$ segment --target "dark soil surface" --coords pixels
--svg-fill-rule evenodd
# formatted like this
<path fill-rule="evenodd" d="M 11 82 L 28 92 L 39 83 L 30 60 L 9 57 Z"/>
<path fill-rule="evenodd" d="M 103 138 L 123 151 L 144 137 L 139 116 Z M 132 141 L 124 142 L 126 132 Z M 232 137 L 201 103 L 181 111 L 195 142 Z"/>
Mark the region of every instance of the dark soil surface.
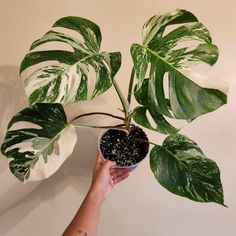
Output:
<path fill-rule="evenodd" d="M 128 133 L 123 130 L 114 129 L 110 129 L 104 133 L 100 141 L 100 151 L 104 158 L 112 161 L 116 161 L 117 165 L 122 167 L 135 165 L 139 162 L 144 159 L 148 152 L 149 148 L 149 143 L 145 142 L 145 140 L 148 141 L 148 139 L 146 135 L 142 129 L 134 125 L 129 133 Z"/>

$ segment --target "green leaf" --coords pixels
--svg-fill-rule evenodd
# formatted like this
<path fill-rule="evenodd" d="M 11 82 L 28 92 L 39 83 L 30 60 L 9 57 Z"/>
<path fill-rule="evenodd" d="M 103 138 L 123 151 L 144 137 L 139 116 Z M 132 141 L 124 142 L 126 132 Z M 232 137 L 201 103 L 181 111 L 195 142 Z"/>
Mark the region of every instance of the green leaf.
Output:
<path fill-rule="evenodd" d="M 183 135 L 177 134 L 175 135 L 171 135 L 166 138 L 162 146 L 157 145 L 153 147 L 150 153 L 150 164 L 152 172 L 160 184 L 172 193 L 200 202 L 215 202 L 224 206 L 223 190 L 220 178 L 220 172 L 216 163 L 206 157 L 196 143 Z"/>
<path fill-rule="evenodd" d="M 142 86 L 138 89 L 137 90 L 137 85 L 135 86 L 134 91 L 134 95 L 137 101 L 144 106 L 139 106 L 135 108 L 132 114 L 132 116 L 135 122 L 140 125 L 146 128 L 165 134 L 173 134 L 178 132 L 179 130 L 177 129 L 173 126 L 165 119 L 163 115 L 162 115 L 158 112 L 152 109 L 149 98 L 147 95 L 148 91 L 148 86 L 149 80 L 145 79 Z M 155 122 L 156 126 L 154 128 L 151 124 L 150 120 L 147 115 L 147 111 L 149 113 L 151 118 Z"/>
<path fill-rule="evenodd" d="M 170 91 L 169 96 L 170 100 L 171 108 L 176 118 L 181 119 L 189 120 L 190 119 L 194 119 L 199 116 L 203 114 L 211 112 L 217 109 L 223 105 L 227 102 L 227 96 L 223 93 L 216 89 L 202 88 L 194 83 L 190 80 L 183 74 L 177 71 L 173 71 L 169 73 L 169 87 Z"/>
<path fill-rule="evenodd" d="M 40 39 L 36 40 L 31 46 L 30 50 L 32 50 L 41 45 L 48 42 L 61 42 L 69 44 L 73 49 L 81 53 L 82 54 L 87 54 L 87 51 L 90 50 L 83 42 L 69 35 L 51 30 L 50 30 Z M 90 51 L 93 52 L 93 50 Z"/>
<path fill-rule="evenodd" d="M 78 17 L 64 17 L 56 22 L 52 27 L 60 27 L 76 31 L 82 36 L 83 40 L 78 39 L 67 34 L 51 30 L 46 33 L 43 37 L 35 41 L 31 46 L 31 50 L 50 42 L 61 42 L 68 45 L 72 48 L 72 51 L 58 50 L 41 51 L 31 52 L 26 55 L 21 64 L 20 73 L 21 73 L 28 68 L 43 62 L 46 63 L 46 62 L 51 64 L 46 66 L 45 65 L 36 70 L 25 80 L 24 85 L 30 104 L 41 103 L 59 103 L 66 104 L 76 102 L 82 100 L 91 99 L 103 93 L 112 86 L 114 77 L 120 68 L 121 62 L 121 54 L 118 52 L 109 53 L 103 52 L 99 52 L 101 41 L 101 33 L 99 27 L 89 20 Z M 96 79 L 94 88 L 89 86 L 90 74 L 91 69 L 93 69 L 96 75 Z"/>
<path fill-rule="evenodd" d="M 154 16 L 145 23 L 143 30 L 143 45 L 137 44 L 133 44 L 131 48 L 131 54 L 133 59 L 137 80 L 137 90 L 146 90 L 146 94 L 141 97 L 137 93 L 136 98 L 140 104 L 140 100 L 148 100 L 148 108 L 165 116 L 177 118 L 177 119 L 192 120 L 199 116 L 216 110 L 227 102 L 227 96 L 222 92 L 216 89 L 210 88 L 204 88 L 194 83 L 190 76 L 185 74 L 183 71 L 201 63 L 212 65 L 218 60 L 218 47 L 211 43 L 211 37 L 209 32 L 203 24 L 199 22 L 193 14 L 184 10 L 178 10 L 173 13 L 168 13 L 164 15 Z M 166 26 L 180 24 L 182 25 L 174 29 L 165 35 L 164 34 Z M 169 94 L 165 94 L 164 83 L 165 74 L 167 75 L 169 83 Z"/>
<path fill-rule="evenodd" d="M 138 88 L 137 84 L 134 88 L 134 94 L 136 101 L 140 104 L 144 106 L 149 106 L 150 101 L 148 95 L 147 97 L 148 91 L 148 87 L 149 79 L 145 79 L 143 82 L 142 86 L 138 89 Z"/>
<path fill-rule="evenodd" d="M 90 20 L 79 17 L 73 16 L 68 16 L 70 17 L 65 17 L 58 20 L 54 23 L 53 27 L 60 27 L 70 29 L 76 31 L 81 34 L 85 42 L 85 45 L 89 47 L 91 49 L 97 52 L 99 51 L 102 37 L 101 34 L 100 29 L 96 24 L 91 21 Z"/>
<path fill-rule="evenodd" d="M 1 148 L 2 153 L 7 157 L 11 159 L 9 166 L 12 173 L 21 181 L 32 181 L 45 179 L 55 172 L 72 152 L 77 139 L 74 127 L 67 124 L 66 116 L 62 105 L 58 104 L 42 104 L 38 103 L 32 107 L 26 108 L 13 117 L 8 126 L 8 130 L 3 144 Z"/>
<path fill-rule="evenodd" d="M 180 130 L 177 129 L 169 123 L 168 122 L 168 121 L 160 114 L 147 109 L 149 108 L 139 106 L 135 108 L 132 114 L 132 116 L 135 122 L 140 125 L 151 130 L 152 130 L 165 134 L 171 134 L 176 133 Z M 149 112 L 152 118 L 156 125 L 156 127 L 153 127 L 150 122 L 148 117 L 147 116 L 147 112 Z"/>
<path fill-rule="evenodd" d="M 147 45 L 160 38 L 161 38 L 164 32 L 166 27 L 169 25 L 180 24 L 192 22 L 197 22 L 198 20 L 197 19 L 192 13 L 182 9 L 178 9 L 174 12 L 168 13 L 161 15 L 156 15 L 152 17 L 144 24 L 143 29 L 143 45 Z"/>

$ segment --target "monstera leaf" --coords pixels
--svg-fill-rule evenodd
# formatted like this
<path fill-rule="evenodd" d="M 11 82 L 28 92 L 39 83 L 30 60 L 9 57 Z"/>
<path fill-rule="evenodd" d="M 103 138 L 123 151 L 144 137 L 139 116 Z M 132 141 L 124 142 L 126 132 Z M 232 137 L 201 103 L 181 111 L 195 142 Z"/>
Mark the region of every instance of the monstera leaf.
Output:
<path fill-rule="evenodd" d="M 139 90 L 146 90 L 146 96 L 137 95 L 139 103 L 145 103 L 144 107 L 149 110 L 151 109 L 165 116 L 178 119 L 191 120 L 199 116 L 215 110 L 225 104 L 227 99 L 226 95 L 217 89 L 201 87 L 192 81 L 191 78 L 183 72 L 190 69 L 195 65 L 202 63 L 212 65 L 217 61 L 218 55 L 218 49 L 212 42 L 210 34 L 203 24 L 201 24 L 193 14 L 184 10 L 178 10 L 174 13 L 168 13 L 164 15 L 154 16 L 147 21 L 143 28 L 143 44 L 133 44 L 131 48 L 131 54 L 133 59 L 135 71 L 137 79 L 137 86 L 136 93 L 140 93 Z M 166 95 L 164 89 L 164 78 L 166 74 L 168 78 L 169 95 Z M 180 26 L 164 35 L 167 26 L 181 24 Z M 146 75 L 148 78 L 146 82 Z"/>
<path fill-rule="evenodd" d="M 8 126 L 8 130 L 3 144 L 2 145 L 1 150 L 4 155 L 11 159 L 9 164 L 11 172 L 22 182 L 40 180 L 47 178 L 55 172 L 72 152 L 77 139 L 74 127 L 67 124 L 67 119 L 62 105 L 58 104 L 42 104 L 38 103 L 31 107 L 24 109 L 13 117 Z"/>
<path fill-rule="evenodd" d="M 59 19 L 53 26 L 53 28 L 57 27 L 72 30 L 79 33 L 84 40 L 80 40 L 64 33 L 51 30 L 44 35 L 41 39 L 35 41 L 31 46 L 31 50 L 49 42 L 60 42 L 64 43 L 70 47 L 73 51 L 61 50 L 39 51 L 30 52 L 26 55 L 21 64 L 20 72 L 21 72 L 30 67 L 42 62 L 51 62 L 51 64 L 38 69 L 25 79 L 24 83 L 27 96 L 29 97 L 30 104 L 39 103 L 60 103 L 65 104 L 87 99 L 92 98 L 104 92 L 112 86 L 113 79 L 120 67 L 121 61 L 121 54 L 118 52 L 111 53 L 99 52 L 102 37 L 99 27 L 89 20 L 78 17 L 74 17 L 70 16 Z M 90 81 L 89 72 L 92 67 L 96 75 L 96 80 L 94 88 L 89 87 L 89 79 Z M 93 90 L 92 95 L 89 93 L 91 89 Z"/>
<path fill-rule="evenodd" d="M 134 120 L 137 124 L 141 125 L 146 128 L 165 134 L 173 134 L 178 132 L 179 130 L 170 124 L 161 113 L 158 112 L 150 106 L 148 105 L 149 101 L 148 96 L 147 98 L 148 88 L 148 79 L 145 79 L 140 89 L 138 90 L 136 91 L 137 86 L 133 89 L 137 92 L 134 93 L 136 100 L 143 106 L 139 106 L 135 108 L 132 114 L 132 116 Z M 154 122 L 155 126 L 152 125 L 149 118 L 148 113 Z"/>
<path fill-rule="evenodd" d="M 171 192 L 178 195 L 189 198 L 189 199 L 200 202 L 215 202 L 224 205 L 222 184 L 220 178 L 220 172 L 215 162 L 205 157 L 205 156 L 197 144 L 185 136 L 178 134 L 174 135 L 171 135 L 166 138 L 162 146 L 157 145 L 153 147 L 150 153 L 150 165 L 154 175 L 161 185 Z"/>

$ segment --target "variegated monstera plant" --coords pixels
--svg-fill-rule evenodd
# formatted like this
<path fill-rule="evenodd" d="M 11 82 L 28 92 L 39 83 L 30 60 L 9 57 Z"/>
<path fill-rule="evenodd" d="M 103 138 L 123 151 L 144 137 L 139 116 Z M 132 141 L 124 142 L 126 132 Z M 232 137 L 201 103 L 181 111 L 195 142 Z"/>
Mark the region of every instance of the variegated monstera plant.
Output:
<path fill-rule="evenodd" d="M 217 46 L 213 44 L 209 31 L 193 14 L 185 10 L 176 10 L 175 12 L 151 17 L 143 26 L 143 40 L 141 44 L 134 43 L 131 47 L 131 52 L 133 63 L 127 99 L 123 95 L 114 78 L 121 65 L 121 54 L 117 52 L 100 52 L 100 46 L 102 37 L 99 27 L 94 23 L 86 19 L 71 16 L 60 19 L 53 25 L 53 29 L 32 44 L 30 50 L 21 63 L 20 73 L 30 68 L 35 70 L 24 81 L 25 90 L 29 100 L 30 106 L 16 114 L 9 123 L 5 140 L 1 148 L 2 153 L 10 159 L 9 165 L 12 173 L 22 182 L 45 179 L 55 172 L 72 152 L 77 138 L 73 122 L 82 116 L 98 114 L 107 115 L 122 120 L 121 127 L 129 129 L 132 120 L 139 125 L 156 132 L 168 135 L 162 145 L 155 144 L 150 153 L 150 166 L 154 175 L 161 185 L 173 193 L 200 202 L 214 202 L 224 205 L 222 184 L 220 178 L 220 172 L 215 162 L 207 158 L 194 141 L 179 133 L 180 130 L 171 125 L 165 118 L 185 120 L 189 122 L 204 114 L 214 111 L 226 103 L 228 97 L 218 89 L 202 87 L 195 83 L 186 72 L 201 62 L 212 66 L 217 61 L 218 55 Z M 79 114 L 73 121 L 68 123 L 63 105 L 94 98 L 114 86 L 122 105 L 122 117 L 102 112 L 97 112 L 86 114 Z M 36 48 L 49 42 L 63 42 L 72 50 L 57 50 L 37 51 Z M 79 39 L 61 32 L 62 28 L 71 30 L 81 34 Z M 140 105 L 132 110 L 130 105 L 132 94 Z M 92 89 L 89 83 L 91 79 L 91 69 L 96 76 L 96 80 Z M 168 81 L 168 95 L 164 89 L 164 79 Z"/>

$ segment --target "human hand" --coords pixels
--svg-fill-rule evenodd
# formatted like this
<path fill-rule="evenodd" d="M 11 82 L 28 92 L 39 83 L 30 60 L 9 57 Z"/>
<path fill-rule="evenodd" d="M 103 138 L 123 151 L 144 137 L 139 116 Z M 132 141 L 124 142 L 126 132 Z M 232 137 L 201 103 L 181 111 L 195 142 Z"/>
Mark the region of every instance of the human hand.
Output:
<path fill-rule="evenodd" d="M 100 201 L 104 201 L 110 193 L 115 184 L 116 184 L 123 180 L 129 176 L 130 171 L 132 171 L 132 168 L 113 168 L 116 164 L 117 163 L 107 160 L 105 162 L 100 154 L 97 155 L 96 163 L 94 168 L 92 182 L 91 186 L 90 191 L 94 193 L 102 200 Z"/>

